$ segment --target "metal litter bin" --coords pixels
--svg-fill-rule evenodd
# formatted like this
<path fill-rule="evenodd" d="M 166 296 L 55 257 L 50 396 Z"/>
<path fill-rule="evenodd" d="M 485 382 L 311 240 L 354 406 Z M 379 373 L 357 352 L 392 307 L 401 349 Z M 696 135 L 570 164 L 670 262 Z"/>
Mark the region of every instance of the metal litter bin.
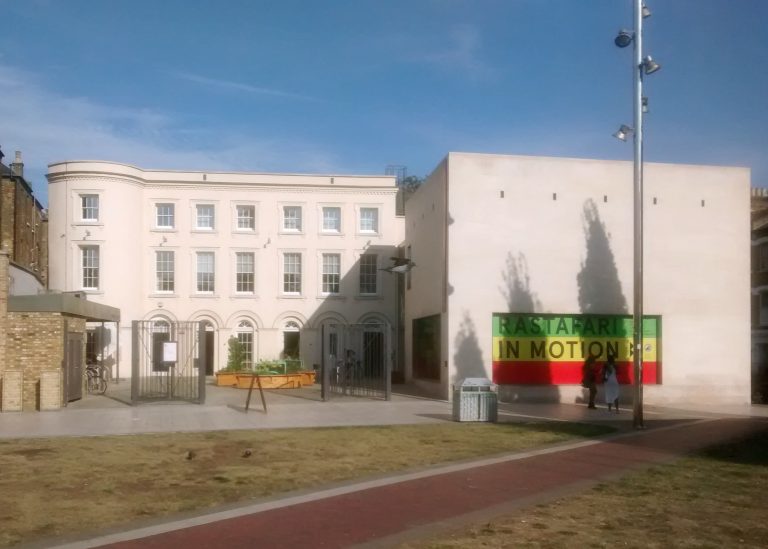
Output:
<path fill-rule="evenodd" d="M 453 420 L 461 422 L 496 422 L 498 417 L 497 386 L 490 380 L 486 378 L 464 378 L 454 387 L 453 402 Z"/>

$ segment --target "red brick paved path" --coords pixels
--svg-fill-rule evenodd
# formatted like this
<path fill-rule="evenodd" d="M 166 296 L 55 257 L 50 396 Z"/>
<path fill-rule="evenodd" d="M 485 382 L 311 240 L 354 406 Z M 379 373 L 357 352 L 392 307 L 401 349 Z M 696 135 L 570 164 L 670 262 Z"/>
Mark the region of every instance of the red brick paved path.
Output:
<path fill-rule="evenodd" d="M 521 500 L 530 502 L 532 497 L 542 501 L 555 497 L 571 486 L 583 486 L 585 482 L 595 481 L 639 467 L 671 459 L 678 455 L 767 428 L 766 420 L 725 419 L 688 424 L 664 429 L 653 429 L 588 446 L 413 480 L 183 529 L 135 540 L 108 545 L 114 548 L 258 548 L 336 548 L 371 542 L 441 521 L 454 520 L 466 515 Z"/>

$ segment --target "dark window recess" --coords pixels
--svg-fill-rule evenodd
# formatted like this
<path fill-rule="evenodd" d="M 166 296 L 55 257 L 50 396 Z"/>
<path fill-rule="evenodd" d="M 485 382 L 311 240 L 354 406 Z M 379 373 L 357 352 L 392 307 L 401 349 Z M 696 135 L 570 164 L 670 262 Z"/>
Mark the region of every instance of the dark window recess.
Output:
<path fill-rule="evenodd" d="M 552 195 L 552 199 L 555 200 L 557 200 L 557 193 L 553 193 Z"/>
<path fill-rule="evenodd" d="M 420 379 L 439 380 L 441 359 L 440 348 L 440 314 L 413 320 L 413 349 L 412 353 L 413 377 Z"/>

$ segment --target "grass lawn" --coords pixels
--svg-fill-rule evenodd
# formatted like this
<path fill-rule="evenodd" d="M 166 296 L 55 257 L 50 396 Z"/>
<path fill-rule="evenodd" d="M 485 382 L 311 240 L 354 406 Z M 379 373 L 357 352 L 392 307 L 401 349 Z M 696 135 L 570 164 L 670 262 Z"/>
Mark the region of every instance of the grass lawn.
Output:
<path fill-rule="evenodd" d="M 51 536 L 97 530 L 139 519 L 195 510 L 348 480 L 555 443 L 581 437 L 593 437 L 613 431 L 611 427 L 566 423 L 544 424 L 470 424 L 450 423 L 434 425 L 181 433 L 129 436 L 0 440 L 0 545 L 5 546 Z"/>
<path fill-rule="evenodd" d="M 713 448 L 674 463 L 631 474 L 620 480 L 599 485 L 583 495 L 564 498 L 550 504 L 535 507 L 439 538 L 418 543 L 404 544 L 403 548 L 422 549 L 528 547 L 559 547 L 716 548 L 732 547 L 747 548 L 768 548 L 768 431 L 743 441 Z"/>

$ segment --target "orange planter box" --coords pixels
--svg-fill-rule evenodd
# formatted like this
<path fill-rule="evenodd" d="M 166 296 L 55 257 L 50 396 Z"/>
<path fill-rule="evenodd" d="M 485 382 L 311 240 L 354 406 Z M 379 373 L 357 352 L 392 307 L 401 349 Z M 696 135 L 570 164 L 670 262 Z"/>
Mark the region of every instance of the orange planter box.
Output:
<path fill-rule="evenodd" d="M 315 380 L 315 371 L 303 371 L 290 374 L 267 374 L 259 376 L 262 388 L 267 389 L 292 389 L 314 384 Z M 228 386 L 246 389 L 250 388 L 252 379 L 255 375 L 250 373 L 220 372 L 216 372 L 216 382 L 217 386 Z M 254 381 L 254 388 L 258 387 L 257 381 Z"/>

